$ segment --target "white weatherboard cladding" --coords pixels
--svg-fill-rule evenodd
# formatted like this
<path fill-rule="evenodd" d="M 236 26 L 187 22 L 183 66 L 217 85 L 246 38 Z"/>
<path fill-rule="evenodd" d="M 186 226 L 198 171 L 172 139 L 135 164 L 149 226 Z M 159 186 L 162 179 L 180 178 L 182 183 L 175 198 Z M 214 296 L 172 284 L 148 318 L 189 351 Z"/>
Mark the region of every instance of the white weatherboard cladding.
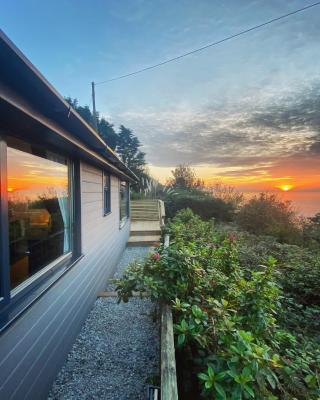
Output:
<path fill-rule="evenodd" d="M 103 217 L 103 171 L 86 164 L 82 164 L 81 172 L 82 190 L 82 248 L 84 252 L 88 251 L 95 246 L 97 237 L 101 241 L 105 240 L 104 245 L 114 241 L 115 239 L 115 230 L 119 231 L 119 180 L 116 176 L 111 176 L 111 213 Z"/>

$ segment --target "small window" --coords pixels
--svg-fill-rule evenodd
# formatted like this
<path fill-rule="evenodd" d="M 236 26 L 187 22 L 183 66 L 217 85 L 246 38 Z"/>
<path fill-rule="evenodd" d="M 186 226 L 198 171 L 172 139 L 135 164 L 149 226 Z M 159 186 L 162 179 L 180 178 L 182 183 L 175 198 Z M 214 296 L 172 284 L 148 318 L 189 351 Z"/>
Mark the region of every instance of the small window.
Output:
<path fill-rule="evenodd" d="M 120 221 L 121 221 L 125 219 L 129 216 L 129 185 L 126 183 L 128 182 L 121 182 L 120 185 Z"/>
<path fill-rule="evenodd" d="M 110 179 L 110 175 L 106 173 L 104 173 L 103 180 L 103 199 L 104 215 L 105 215 L 111 212 L 111 190 Z"/>

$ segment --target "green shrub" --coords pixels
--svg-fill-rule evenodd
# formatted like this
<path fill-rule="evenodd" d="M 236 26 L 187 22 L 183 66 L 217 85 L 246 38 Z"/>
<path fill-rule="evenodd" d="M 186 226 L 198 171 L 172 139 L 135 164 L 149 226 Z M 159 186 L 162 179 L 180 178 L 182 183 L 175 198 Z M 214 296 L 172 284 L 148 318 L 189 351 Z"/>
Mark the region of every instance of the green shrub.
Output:
<path fill-rule="evenodd" d="M 258 235 L 269 235 L 274 237 L 281 242 L 294 243 L 302 243 L 302 235 L 298 225 L 295 212 L 290 202 L 284 202 L 278 199 L 276 195 L 264 193 L 260 193 L 259 196 L 255 196 L 246 203 L 240 210 L 237 216 L 237 222 L 241 228 L 251 233 Z"/>
<path fill-rule="evenodd" d="M 312 336 L 303 335 L 303 320 L 315 317 L 317 309 L 313 308 L 306 309 L 300 314 L 301 322 L 295 313 L 301 306 L 282 290 L 277 271 L 277 263 L 273 257 L 264 256 L 264 263 L 255 267 L 243 265 L 238 256 L 239 238 L 237 234 L 218 231 L 211 222 L 204 222 L 189 209 L 180 211 L 166 229 L 171 235 L 170 247 L 165 250 L 162 246 L 146 262 L 131 265 L 117 285 L 120 298 L 126 301 L 134 290 L 147 291 L 150 297 L 172 305 L 174 316 L 176 346 L 185 358 L 189 376 L 198 378 L 198 393 L 205 399 L 305 399 L 316 400 L 319 396 L 319 363 L 320 359 L 319 344 Z M 297 317 L 294 321 L 292 314 Z"/>
<path fill-rule="evenodd" d="M 204 191 L 198 189 L 182 190 L 175 190 L 174 195 L 165 198 L 166 213 L 168 218 L 173 218 L 176 214 L 179 211 L 186 208 L 190 208 L 195 214 L 199 215 L 202 219 L 207 220 L 214 218 L 220 221 L 231 221 L 234 217 L 234 209 L 233 205 L 204 192 Z"/>
<path fill-rule="evenodd" d="M 308 217 L 303 226 L 303 232 L 304 244 L 308 247 L 315 250 L 319 250 L 320 246 L 320 213 L 316 213 L 313 217 L 309 218 Z"/>
<path fill-rule="evenodd" d="M 297 303 L 305 306 L 320 305 L 320 253 L 319 249 L 311 251 L 309 248 L 283 243 L 279 243 L 273 236 L 259 236 L 243 232 L 237 231 L 237 246 L 239 262 L 243 268 L 259 270 L 259 265 L 266 263 L 269 255 L 277 259 L 277 279 L 287 296 L 293 297 Z M 235 230 L 235 226 L 224 224 L 215 227 L 225 234 L 232 234 Z"/>

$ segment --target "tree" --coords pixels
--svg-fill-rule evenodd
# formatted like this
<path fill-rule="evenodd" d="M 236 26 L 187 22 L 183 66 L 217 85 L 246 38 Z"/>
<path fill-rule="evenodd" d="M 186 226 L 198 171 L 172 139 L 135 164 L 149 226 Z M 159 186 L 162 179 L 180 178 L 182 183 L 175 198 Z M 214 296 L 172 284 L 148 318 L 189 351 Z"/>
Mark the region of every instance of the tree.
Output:
<path fill-rule="evenodd" d="M 133 133 L 131 130 L 122 125 L 121 125 L 119 130 L 116 150 L 119 155 L 124 163 L 138 176 L 143 173 L 146 165 L 145 157 L 145 153 L 140 150 L 141 144 L 139 140 Z"/>
<path fill-rule="evenodd" d="M 298 243 L 301 238 L 301 234 L 299 229 L 297 217 L 290 201 L 281 201 L 275 194 L 260 193 L 259 196 L 255 196 L 248 201 L 240 210 L 237 217 L 238 224 L 244 229 L 251 233 L 258 235 L 270 235 L 276 237 L 281 242 L 294 243 Z"/>
<path fill-rule="evenodd" d="M 207 187 L 207 191 L 211 192 L 214 197 L 217 198 L 221 199 L 225 202 L 232 205 L 234 209 L 239 209 L 239 208 L 243 202 L 244 198 L 244 197 L 243 193 L 239 192 L 235 189 L 235 187 L 227 185 L 221 182 L 217 182 L 212 185 L 208 186 Z"/>
<path fill-rule="evenodd" d="M 71 97 L 66 97 L 65 100 L 70 104 L 73 109 L 77 111 L 80 116 L 90 125 L 93 127 L 94 125 L 93 115 L 89 107 L 90 106 L 80 106 L 77 99 L 76 98 L 72 99 Z"/>
<path fill-rule="evenodd" d="M 118 153 L 124 163 L 136 174 L 139 179 L 139 184 L 133 185 L 133 189 L 137 191 L 146 189 L 150 183 L 149 182 L 151 178 L 145 169 L 146 164 L 145 157 L 145 153 L 140 150 L 141 144 L 138 138 L 133 133 L 131 130 L 122 125 L 120 127 L 119 133 L 117 134 L 114 128 L 113 124 L 111 124 L 97 113 L 97 120 L 98 132 L 107 145 Z M 67 96 L 66 100 L 80 115 L 87 123 L 94 127 L 94 119 L 93 114 L 88 106 L 80 106 L 77 99 L 73 99 Z"/>
<path fill-rule="evenodd" d="M 118 137 L 113 127 L 113 124 L 110 124 L 107 120 L 103 118 L 99 118 L 98 123 L 98 132 L 110 148 L 111 147 L 114 151 L 117 145 Z"/>
<path fill-rule="evenodd" d="M 187 189 L 203 188 L 204 184 L 204 182 L 196 177 L 195 171 L 189 166 L 184 164 L 180 164 L 180 165 L 175 168 L 175 169 L 171 171 L 173 178 L 170 179 L 168 183 L 171 186 L 176 188 Z"/>
<path fill-rule="evenodd" d="M 117 135 L 114 129 L 112 124 L 111 124 L 104 118 L 99 116 L 97 112 L 97 121 L 98 133 L 110 148 L 115 149 L 117 144 Z M 71 97 L 67 97 L 66 100 L 79 114 L 88 124 L 94 128 L 94 119 L 93 114 L 88 106 L 80 106 L 77 99 L 72 99 Z"/>

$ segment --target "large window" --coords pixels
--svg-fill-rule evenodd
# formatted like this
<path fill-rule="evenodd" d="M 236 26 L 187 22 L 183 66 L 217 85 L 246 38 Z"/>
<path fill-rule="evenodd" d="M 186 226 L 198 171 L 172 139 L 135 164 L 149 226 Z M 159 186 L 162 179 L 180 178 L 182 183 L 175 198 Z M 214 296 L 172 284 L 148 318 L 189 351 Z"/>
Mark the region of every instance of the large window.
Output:
<path fill-rule="evenodd" d="M 129 215 L 129 186 L 127 182 L 120 182 L 120 220 L 121 222 L 125 220 Z"/>
<path fill-rule="evenodd" d="M 69 177 L 70 173 L 67 159 L 44 149 L 16 140 L 12 139 L 7 142 L 7 181 L 8 203 L 9 241 L 10 280 L 11 290 L 38 273 L 48 266 L 71 252 L 71 206 Z"/>

